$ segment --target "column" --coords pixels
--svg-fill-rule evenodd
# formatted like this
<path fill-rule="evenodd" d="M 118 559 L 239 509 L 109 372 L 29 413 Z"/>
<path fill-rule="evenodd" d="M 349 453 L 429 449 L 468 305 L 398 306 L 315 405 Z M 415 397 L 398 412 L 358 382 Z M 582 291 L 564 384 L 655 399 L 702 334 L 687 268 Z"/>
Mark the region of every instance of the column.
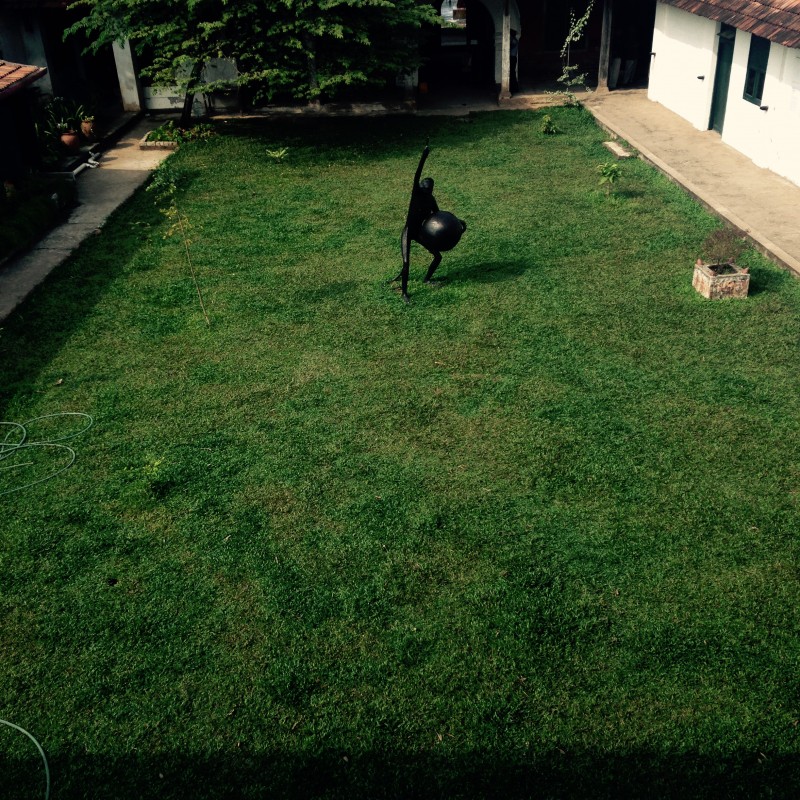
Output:
<path fill-rule="evenodd" d="M 608 80 L 613 9 L 613 0 L 604 0 L 602 26 L 598 74 L 597 91 L 608 91 Z"/>
<path fill-rule="evenodd" d="M 123 108 L 126 111 L 142 111 L 143 105 L 138 78 L 134 65 L 129 40 L 113 43 L 112 49 L 115 61 Z"/>
<path fill-rule="evenodd" d="M 506 100 L 511 98 L 510 85 L 510 32 L 511 28 L 510 21 L 510 0 L 505 0 L 503 14 L 501 56 L 501 84 L 499 100 Z"/>

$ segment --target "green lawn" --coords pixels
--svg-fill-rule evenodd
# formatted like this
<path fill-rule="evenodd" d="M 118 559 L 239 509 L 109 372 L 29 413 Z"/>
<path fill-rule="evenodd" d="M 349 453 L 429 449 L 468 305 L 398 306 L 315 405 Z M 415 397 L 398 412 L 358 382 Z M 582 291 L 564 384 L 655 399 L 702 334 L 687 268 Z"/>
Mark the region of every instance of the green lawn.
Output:
<path fill-rule="evenodd" d="M 584 111 L 550 109 L 560 135 L 541 134 L 541 113 L 510 112 L 455 118 L 354 119 L 227 126 L 210 142 L 184 146 L 169 162 L 180 177 L 177 204 L 191 222 L 191 255 L 212 325 L 204 321 L 179 235 L 163 238 L 169 224 L 143 191 L 10 319 L 0 333 L 0 419 L 15 423 L 64 411 L 91 414 L 94 426 L 69 441 L 76 463 L 53 479 L 0 497 L 0 716 L 34 733 L 49 757 L 55 799 L 123 798 L 796 797 L 800 791 L 800 548 L 800 283 L 750 251 L 751 298 L 709 303 L 691 289 L 691 267 L 714 220 L 642 161 L 628 161 L 611 198 L 598 183 L 603 135 Z M 399 235 L 419 154 L 429 138 L 438 203 L 469 222 L 463 241 L 442 262 L 439 287 L 422 286 L 427 254 L 414 246 L 410 306 L 385 282 L 399 270 Z M 0 797 L 40 798 L 44 791 L 43 765 L 30 740 L 0 727 Z M 66 452 L 33 447 L 0 460 L 0 492 L 12 489 L 64 463 Z M 84 418 L 64 417 L 30 423 L 30 441 L 42 441 L 83 428 Z"/>

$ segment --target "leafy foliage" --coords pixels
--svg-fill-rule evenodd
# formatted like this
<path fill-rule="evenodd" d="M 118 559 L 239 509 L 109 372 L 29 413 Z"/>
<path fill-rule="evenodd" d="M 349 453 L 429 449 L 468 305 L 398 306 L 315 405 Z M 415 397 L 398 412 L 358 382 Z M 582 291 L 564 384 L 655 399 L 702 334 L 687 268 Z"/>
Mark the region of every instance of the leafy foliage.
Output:
<path fill-rule="evenodd" d="M 183 143 L 191 141 L 199 141 L 206 140 L 212 137 L 215 133 L 213 126 L 205 123 L 194 125 L 190 127 L 182 127 L 178 125 L 173 120 L 169 120 L 162 125 L 152 130 L 147 137 L 147 141 L 158 142 L 172 142 Z"/>
<path fill-rule="evenodd" d="M 570 24 L 567 35 L 560 51 L 560 55 L 562 62 L 562 72 L 557 81 L 562 85 L 562 89 L 552 93 L 563 97 L 567 106 L 579 106 L 579 101 L 574 89 L 580 88 L 586 91 L 586 73 L 578 73 L 579 65 L 570 63 L 572 45 L 578 43 L 582 38 L 594 7 L 594 0 L 590 0 L 583 16 L 577 17 L 573 9 L 570 9 Z"/>
<path fill-rule="evenodd" d="M 621 168 L 617 162 L 605 162 L 597 165 L 597 170 L 600 174 L 599 185 L 604 187 L 606 196 L 609 196 L 615 185 L 621 177 L 622 173 Z"/>
<path fill-rule="evenodd" d="M 540 125 L 540 130 L 543 134 L 550 135 L 554 135 L 560 131 L 555 124 L 551 115 L 546 113 L 542 118 Z"/>
<path fill-rule="evenodd" d="M 157 85 L 178 85 L 189 97 L 203 85 L 204 90 L 246 86 L 257 99 L 270 99 L 279 94 L 313 102 L 337 96 L 344 88 L 380 83 L 397 74 L 417 67 L 420 60 L 418 42 L 421 27 L 438 19 L 433 7 L 415 0 L 245 0 L 233 4 L 221 0 L 79 0 L 74 6 L 86 9 L 88 14 L 72 26 L 69 32 L 86 31 L 95 48 L 127 37 L 139 52 L 149 52 L 151 60 L 141 71 Z M 229 59 L 236 63 L 237 77 L 202 84 L 202 67 L 212 59 Z"/>

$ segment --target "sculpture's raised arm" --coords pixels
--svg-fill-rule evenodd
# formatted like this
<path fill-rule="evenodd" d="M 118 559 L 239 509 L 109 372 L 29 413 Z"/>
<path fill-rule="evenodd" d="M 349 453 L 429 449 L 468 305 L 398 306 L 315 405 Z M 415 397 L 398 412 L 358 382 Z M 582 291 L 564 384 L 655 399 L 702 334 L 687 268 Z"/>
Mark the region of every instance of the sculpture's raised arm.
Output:
<path fill-rule="evenodd" d="M 417 170 L 416 171 L 412 191 L 418 188 L 425 162 L 430 152 L 430 149 L 428 145 L 426 145 L 422 153 Z"/>

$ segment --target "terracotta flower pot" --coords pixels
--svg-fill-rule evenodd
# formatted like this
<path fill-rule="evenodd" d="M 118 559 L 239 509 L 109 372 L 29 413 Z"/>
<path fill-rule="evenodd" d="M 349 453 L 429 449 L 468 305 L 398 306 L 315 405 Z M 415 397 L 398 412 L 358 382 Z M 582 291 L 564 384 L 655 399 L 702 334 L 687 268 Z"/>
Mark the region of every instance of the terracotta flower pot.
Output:
<path fill-rule="evenodd" d="M 71 153 L 75 153 L 79 151 L 80 147 L 80 137 L 76 131 L 65 131 L 60 134 L 60 141 L 67 151 Z"/>
<path fill-rule="evenodd" d="M 81 132 L 83 136 L 87 139 L 91 139 L 94 135 L 94 131 L 93 127 L 94 123 L 93 120 L 83 120 L 81 123 Z"/>

